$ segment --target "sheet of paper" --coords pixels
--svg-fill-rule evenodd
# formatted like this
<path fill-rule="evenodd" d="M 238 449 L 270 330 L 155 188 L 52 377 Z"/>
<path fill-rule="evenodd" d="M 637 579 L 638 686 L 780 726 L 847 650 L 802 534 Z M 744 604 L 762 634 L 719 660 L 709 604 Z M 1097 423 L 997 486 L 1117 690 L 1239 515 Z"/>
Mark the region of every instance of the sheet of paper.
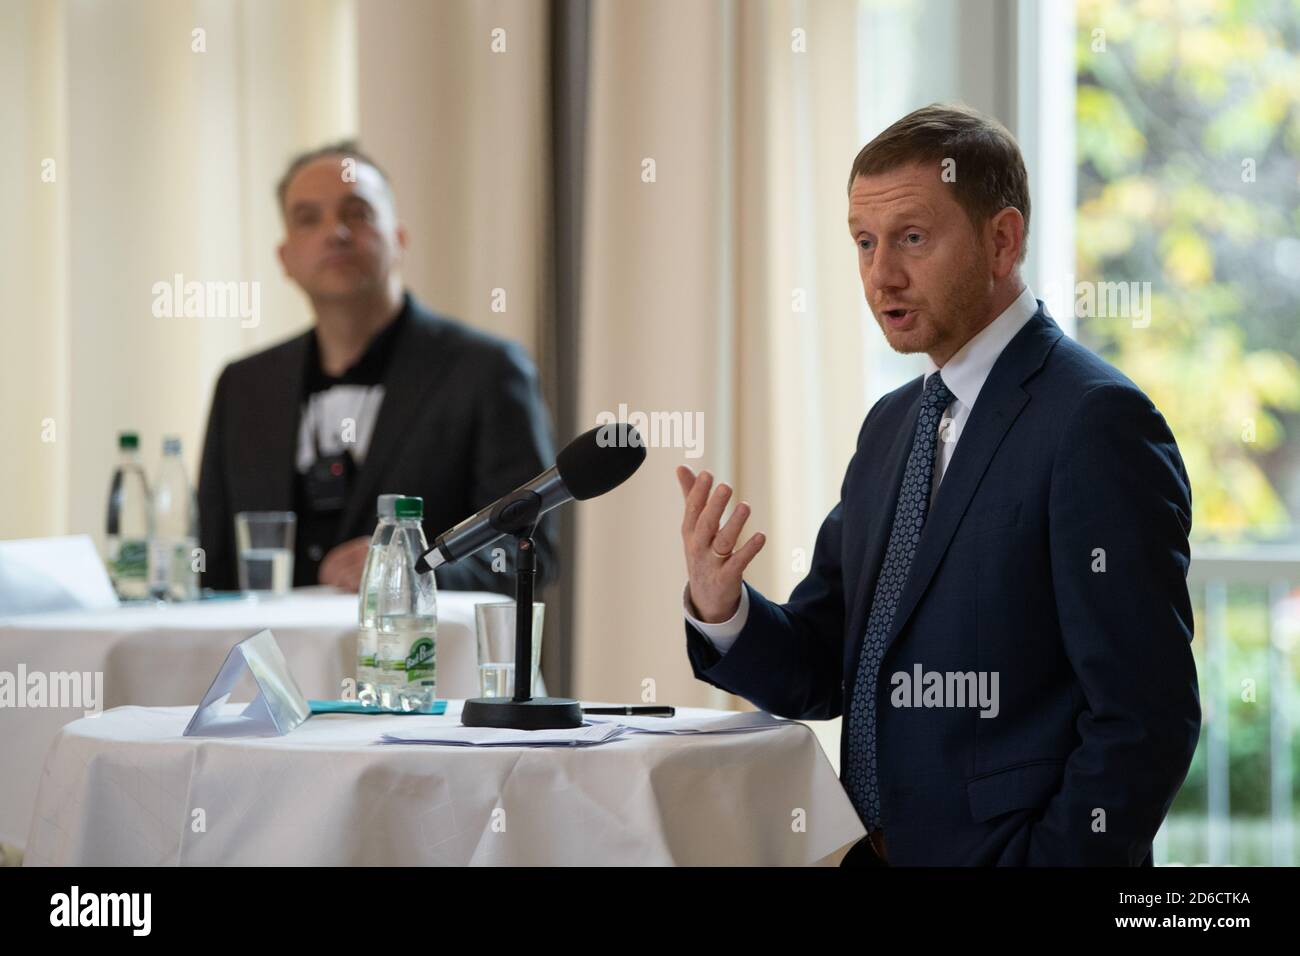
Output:
<path fill-rule="evenodd" d="M 457 726 L 453 725 L 431 726 L 382 735 L 381 742 L 386 743 L 432 744 L 466 746 L 590 746 L 614 740 L 626 732 L 626 728 L 616 724 L 591 724 L 570 729 L 532 730 Z"/>
<path fill-rule="evenodd" d="M 106 570 L 88 534 L 61 537 L 0 541 L 0 617 L 62 610 L 85 609 L 95 610 L 116 607 L 119 603 Z"/>
<path fill-rule="evenodd" d="M 728 733 L 759 731 L 788 725 L 790 721 L 775 717 L 767 712 L 757 711 L 715 715 L 662 717 L 613 715 L 584 715 L 587 721 L 601 723 L 614 723 L 628 728 L 632 732 L 662 734 Z"/>

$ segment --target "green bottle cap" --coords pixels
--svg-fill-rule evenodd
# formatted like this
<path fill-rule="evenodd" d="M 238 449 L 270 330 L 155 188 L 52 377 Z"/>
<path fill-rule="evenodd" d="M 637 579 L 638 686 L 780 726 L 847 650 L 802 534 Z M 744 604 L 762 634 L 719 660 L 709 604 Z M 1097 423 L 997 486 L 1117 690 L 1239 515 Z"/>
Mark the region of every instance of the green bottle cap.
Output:
<path fill-rule="evenodd" d="M 131 450 L 138 449 L 139 443 L 139 437 L 137 432 L 121 432 L 119 435 L 119 448 L 122 450 Z"/>
<path fill-rule="evenodd" d="M 405 496 L 398 499 L 395 503 L 395 514 L 398 519 L 407 518 L 421 519 L 423 515 L 423 501 L 421 497 L 413 496 Z"/>

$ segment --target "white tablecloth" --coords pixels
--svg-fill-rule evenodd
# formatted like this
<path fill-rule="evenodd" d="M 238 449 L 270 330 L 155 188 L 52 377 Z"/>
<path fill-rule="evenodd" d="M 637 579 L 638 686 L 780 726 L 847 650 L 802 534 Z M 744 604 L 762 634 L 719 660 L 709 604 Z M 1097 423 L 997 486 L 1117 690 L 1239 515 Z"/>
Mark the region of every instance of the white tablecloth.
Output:
<path fill-rule="evenodd" d="M 103 672 L 103 709 L 126 705 L 197 705 L 233 645 L 263 628 L 271 629 L 303 694 L 309 698 L 341 697 L 343 678 L 355 675 L 357 596 L 327 588 L 301 588 L 282 598 L 207 601 L 173 605 L 130 605 L 106 611 L 71 611 L 0 619 L 0 669 L 16 676 L 21 663 L 27 672 Z M 83 716 L 83 708 L 0 708 L 0 841 L 22 847 L 30 824 L 43 761 L 60 727 Z M 496 593 L 443 591 L 438 594 L 437 693 L 445 698 L 478 697 L 474 604 L 508 599 Z"/>
<path fill-rule="evenodd" d="M 592 747 L 466 747 L 376 743 L 383 732 L 459 723 L 460 702 L 453 701 L 444 717 L 317 715 L 284 737 L 225 739 L 181 737 L 192 708 L 121 708 L 67 725 L 56 738 L 45 766 L 25 857 L 25 865 L 463 865 L 754 865 L 833 864 L 865 831 L 811 729 L 800 723 L 757 732 L 684 736 L 629 734 Z M 718 712 L 679 707 L 681 716 Z"/>

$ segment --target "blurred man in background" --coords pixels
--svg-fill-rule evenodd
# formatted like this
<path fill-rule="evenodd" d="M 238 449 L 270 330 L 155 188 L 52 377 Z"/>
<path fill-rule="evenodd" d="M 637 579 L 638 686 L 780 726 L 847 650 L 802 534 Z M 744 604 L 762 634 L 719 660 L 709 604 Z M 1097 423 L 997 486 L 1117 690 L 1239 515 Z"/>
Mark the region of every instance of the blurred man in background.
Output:
<path fill-rule="evenodd" d="M 312 330 L 227 366 L 218 379 L 209 418 L 198 491 L 206 587 L 229 590 L 238 587 L 234 519 L 239 511 L 291 510 L 297 514 L 293 585 L 325 584 L 356 591 L 376 519 L 376 496 L 386 493 L 417 495 L 424 498 L 424 527 L 429 540 L 549 467 L 554 462 L 549 420 L 539 392 L 535 369 L 522 347 L 430 312 L 404 290 L 400 268 L 407 241 L 385 173 L 352 143 L 344 141 L 295 157 L 277 187 L 286 233 L 278 252 L 285 272 L 309 297 L 315 319 Z M 502 552 L 486 551 L 435 570 L 440 588 L 514 591 Z M 536 532 L 540 583 L 553 579 L 557 570 L 552 519 L 543 519 Z"/>

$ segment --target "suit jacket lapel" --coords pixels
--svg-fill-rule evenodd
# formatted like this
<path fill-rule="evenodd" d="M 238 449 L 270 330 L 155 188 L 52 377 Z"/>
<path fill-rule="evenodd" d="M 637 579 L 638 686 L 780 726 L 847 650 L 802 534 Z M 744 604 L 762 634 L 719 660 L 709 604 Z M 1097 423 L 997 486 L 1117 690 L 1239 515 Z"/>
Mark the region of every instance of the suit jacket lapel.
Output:
<path fill-rule="evenodd" d="M 927 520 L 886 641 L 886 654 L 910 617 L 933 576 L 998 446 L 1030 396 L 1019 386 L 1037 370 L 1062 333 L 1040 302 L 1038 311 L 1006 347 L 990 371 L 945 472 L 933 508 Z M 911 447 L 923 384 L 918 382 L 909 412 L 890 449 L 888 521 L 882 522 L 875 538 L 869 541 L 850 616 L 845 665 L 850 674 L 864 635 L 866 618 L 887 544 L 908 455 Z"/>
<path fill-rule="evenodd" d="M 253 482 L 246 499 L 260 502 L 259 510 L 294 510 L 295 481 L 303 379 L 308 345 L 312 331 L 289 341 L 283 365 L 258 383 L 259 403 L 259 427 L 252 429 L 243 437 L 254 449 L 247 459 L 256 462 L 276 463 L 289 462 L 289 467 L 276 467 L 248 472 L 244 479 Z"/>
<path fill-rule="evenodd" d="M 992 368 L 960 437 L 944 475 L 932 510 L 925 524 L 882 654 L 887 653 L 911 615 L 933 576 L 993 456 L 1008 430 L 1030 398 L 1020 385 L 1040 368 L 1047 354 L 1063 333 L 1040 303 L 1038 311 L 1006 347 Z"/>

